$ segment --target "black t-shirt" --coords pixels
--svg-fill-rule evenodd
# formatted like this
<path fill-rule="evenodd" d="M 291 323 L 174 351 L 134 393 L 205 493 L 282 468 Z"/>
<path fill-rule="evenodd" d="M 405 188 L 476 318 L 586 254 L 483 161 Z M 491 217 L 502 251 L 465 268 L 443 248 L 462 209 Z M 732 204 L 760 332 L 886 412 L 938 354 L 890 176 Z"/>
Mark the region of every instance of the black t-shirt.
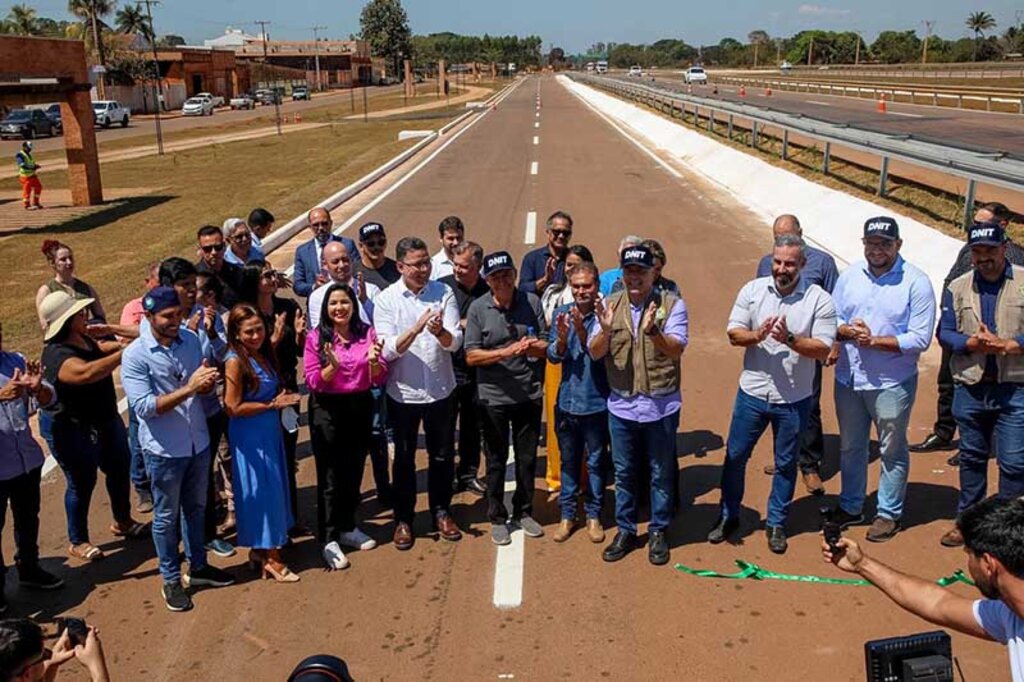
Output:
<path fill-rule="evenodd" d="M 203 260 L 196 262 L 196 270 L 201 274 L 215 275 L 221 282 L 223 289 L 221 304 L 230 309 L 240 301 L 243 293 L 243 271 L 240 266 L 227 262 L 223 263 L 220 272 L 214 272 Z"/>
<path fill-rule="evenodd" d="M 490 295 L 479 298 L 471 304 L 468 312 L 464 344 L 467 350 L 479 349 L 490 350 L 501 348 L 527 336 L 534 336 L 546 340 L 545 319 L 539 299 L 534 295 L 517 290 L 511 308 L 506 310 L 497 307 Z M 484 405 L 509 405 L 542 400 L 545 363 L 544 359 L 524 356 L 506 359 L 494 364 L 477 367 L 478 400 Z"/>
<path fill-rule="evenodd" d="M 374 284 L 382 291 L 390 285 L 399 280 L 401 276 L 397 268 L 396 261 L 390 258 L 386 258 L 384 264 L 378 269 L 374 269 L 359 261 L 353 263 L 353 271 L 355 275 L 362 273 L 365 281 Z"/>
<path fill-rule="evenodd" d="M 93 383 L 73 385 L 62 382 L 58 379 L 60 368 L 67 359 L 74 357 L 90 362 L 107 356 L 93 340 L 87 338 L 88 350 L 65 343 L 53 342 L 45 344 L 42 356 L 45 378 L 54 386 L 57 396 L 57 402 L 51 409 L 56 421 L 67 420 L 82 423 L 98 423 L 117 416 L 117 399 L 112 374 Z"/>
<path fill-rule="evenodd" d="M 448 275 L 437 280 L 449 287 L 454 292 L 461 320 L 465 320 L 471 303 L 481 296 L 489 294 L 490 290 L 483 277 L 479 277 L 477 283 L 471 290 L 467 290 L 457 283 L 454 275 Z M 475 381 L 475 371 L 466 365 L 464 347 L 460 346 L 459 350 L 452 356 L 454 372 L 458 386 L 464 385 Z"/>
<path fill-rule="evenodd" d="M 293 391 L 298 391 L 297 376 L 297 370 L 298 358 L 303 354 L 303 348 L 299 344 L 296 332 L 295 321 L 299 306 L 294 300 L 273 296 L 273 315 L 262 314 L 268 336 L 273 333 L 276 317 L 280 313 L 285 313 L 285 323 L 283 337 L 275 349 L 275 359 L 277 363 L 279 376 L 283 387 Z"/>

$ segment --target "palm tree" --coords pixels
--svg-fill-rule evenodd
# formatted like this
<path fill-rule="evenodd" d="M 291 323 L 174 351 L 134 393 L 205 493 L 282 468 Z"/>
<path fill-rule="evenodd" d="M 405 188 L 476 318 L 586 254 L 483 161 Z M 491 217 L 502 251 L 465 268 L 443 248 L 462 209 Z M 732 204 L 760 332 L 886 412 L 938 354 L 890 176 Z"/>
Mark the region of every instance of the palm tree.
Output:
<path fill-rule="evenodd" d="M 106 63 L 106 57 L 104 45 L 102 39 L 100 26 L 102 17 L 109 15 L 114 9 L 115 3 L 111 0 L 68 0 L 68 11 L 88 24 L 93 34 L 93 40 L 97 53 L 99 64 L 105 67 Z"/>
<path fill-rule="evenodd" d="M 37 16 L 34 9 L 24 4 L 12 5 L 5 21 L 6 31 L 18 35 L 34 35 L 38 33 Z"/>
<path fill-rule="evenodd" d="M 977 56 L 979 44 L 984 31 L 993 29 L 997 26 L 997 22 L 991 14 L 983 11 L 978 11 L 970 14 L 964 24 L 975 34 L 975 40 L 973 60 L 977 61 Z"/>
<path fill-rule="evenodd" d="M 136 5 L 126 4 L 115 13 L 115 23 L 119 31 L 126 34 L 133 35 L 139 35 L 149 42 L 151 42 L 150 27 L 146 14 Z"/>

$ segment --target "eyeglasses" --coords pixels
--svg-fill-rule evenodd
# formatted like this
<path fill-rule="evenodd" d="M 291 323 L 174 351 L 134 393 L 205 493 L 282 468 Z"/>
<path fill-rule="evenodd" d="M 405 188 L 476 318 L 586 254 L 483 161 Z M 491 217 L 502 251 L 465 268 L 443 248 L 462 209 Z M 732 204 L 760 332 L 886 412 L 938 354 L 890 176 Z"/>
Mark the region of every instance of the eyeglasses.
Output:
<path fill-rule="evenodd" d="M 429 269 L 431 265 L 431 260 L 425 260 L 415 263 L 411 263 L 403 261 L 399 261 L 399 263 L 407 267 L 415 269 L 422 270 Z"/>
<path fill-rule="evenodd" d="M 364 242 L 365 246 L 368 248 L 381 248 L 385 247 L 387 242 L 384 238 L 380 240 L 368 240 Z"/>
<path fill-rule="evenodd" d="M 230 240 L 234 243 L 240 243 L 251 240 L 251 235 L 247 232 L 246 232 L 233 236 Z"/>
<path fill-rule="evenodd" d="M 204 253 L 222 252 L 225 248 L 225 244 L 223 242 L 219 242 L 211 245 L 202 246 L 201 249 Z"/>

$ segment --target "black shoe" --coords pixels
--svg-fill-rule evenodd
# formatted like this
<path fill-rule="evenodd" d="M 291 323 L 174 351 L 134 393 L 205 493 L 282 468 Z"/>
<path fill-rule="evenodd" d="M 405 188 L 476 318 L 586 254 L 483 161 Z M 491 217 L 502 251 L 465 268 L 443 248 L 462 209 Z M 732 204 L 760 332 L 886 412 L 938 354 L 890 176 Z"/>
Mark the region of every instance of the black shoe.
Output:
<path fill-rule="evenodd" d="M 636 536 L 632 533 L 619 530 L 613 540 L 606 548 L 603 552 L 603 560 L 607 562 L 614 562 L 620 560 L 636 547 Z"/>
<path fill-rule="evenodd" d="M 235 583 L 235 578 L 229 573 L 208 564 L 197 569 L 191 569 L 185 577 L 185 584 L 190 587 L 197 586 L 226 587 Z"/>
<path fill-rule="evenodd" d="M 166 606 L 170 610 L 176 612 L 181 612 L 193 609 L 193 603 L 190 597 L 180 582 L 170 582 L 163 585 L 162 591 Z"/>
<path fill-rule="evenodd" d="M 953 467 L 959 467 L 960 463 L 960 454 L 958 453 L 950 457 L 947 461 L 947 465 Z"/>
<path fill-rule="evenodd" d="M 940 436 L 932 432 L 920 443 L 910 445 L 909 450 L 913 452 L 929 452 L 947 450 L 952 449 L 952 440 Z"/>
<path fill-rule="evenodd" d="M 45 590 L 51 590 L 60 588 L 64 585 L 64 581 L 60 578 L 44 570 L 37 564 L 29 565 L 18 565 L 19 582 L 21 586 Z"/>
<path fill-rule="evenodd" d="M 715 525 L 709 532 L 707 536 L 707 541 L 712 544 L 719 544 L 726 540 L 729 536 L 737 531 L 739 527 L 739 522 L 738 518 L 727 518 L 720 516 Z"/>
<path fill-rule="evenodd" d="M 475 477 L 464 482 L 463 489 L 478 495 L 483 496 L 486 492 L 486 487 L 483 481 L 479 478 Z"/>
<path fill-rule="evenodd" d="M 649 560 L 651 564 L 658 566 L 664 565 L 669 562 L 670 552 L 664 531 L 650 531 L 649 536 Z"/>
<path fill-rule="evenodd" d="M 773 526 L 766 526 L 766 533 L 768 541 L 768 546 L 771 551 L 776 554 L 784 554 L 788 546 L 786 535 L 783 527 Z"/>
<path fill-rule="evenodd" d="M 834 510 L 832 519 L 834 522 L 839 524 L 841 529 L 844 530 L 853 525 L 861 525 L 864 521 L 864 517 L 862 513 L 858 514 L 850 514 L 838 507 Z"/>

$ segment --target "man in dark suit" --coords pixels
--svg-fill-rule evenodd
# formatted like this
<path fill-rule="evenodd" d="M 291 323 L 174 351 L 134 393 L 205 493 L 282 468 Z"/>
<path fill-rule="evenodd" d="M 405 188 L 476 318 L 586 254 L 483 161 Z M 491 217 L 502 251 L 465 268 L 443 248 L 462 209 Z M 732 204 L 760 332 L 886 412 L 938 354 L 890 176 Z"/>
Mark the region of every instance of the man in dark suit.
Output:
<path fill-rule="evenodd" d="M 360 256 L 355 242 L 349 238 L 333 234 L 333 224 L 329 211 L 321 206 L 311 210 L 308 215 L 309 228 L 313 234 L 313 239 L 299 246 L 296 250 L 293 277 L 295 293 L 299 296 L 308 297 L 314 289 L 326 282 L 328 278 L 322 273 L 321 254 L 324 245 L 331 241 L 341 241 L 348 251 L 353 263 L 360 262 Z"/>

